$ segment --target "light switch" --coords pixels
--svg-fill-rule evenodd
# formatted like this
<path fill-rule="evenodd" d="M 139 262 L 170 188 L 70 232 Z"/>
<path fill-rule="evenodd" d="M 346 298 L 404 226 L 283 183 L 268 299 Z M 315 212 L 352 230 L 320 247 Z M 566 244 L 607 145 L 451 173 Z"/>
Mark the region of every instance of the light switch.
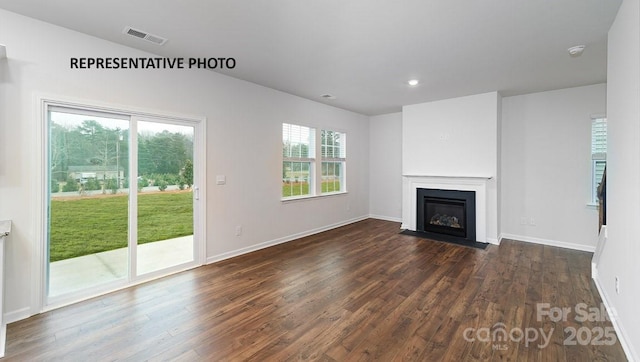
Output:
<path fill-rule="evenodd" d="M 216 178 L 216 184 L 219 185 L 225 185 L 226 183 L 226 176 L 224 175 L 217 175 Z"/>

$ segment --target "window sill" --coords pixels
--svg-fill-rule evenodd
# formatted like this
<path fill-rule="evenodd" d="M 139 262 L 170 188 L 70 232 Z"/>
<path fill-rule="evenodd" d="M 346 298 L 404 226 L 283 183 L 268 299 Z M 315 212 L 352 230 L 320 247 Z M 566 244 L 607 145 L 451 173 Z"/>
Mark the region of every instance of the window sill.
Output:
<path fill-rule="evenodd" d="M 340 191 L 342 192 L 337 192 L 327 193 L 316 195 L 309 195 L 296 197 L 282 198 L 281 201 L 282 203 L 286 203 L 302 201 L 315 199 L 328 197 L 340 195 L 345 195 L 349 193 L 346 191 Z"/>

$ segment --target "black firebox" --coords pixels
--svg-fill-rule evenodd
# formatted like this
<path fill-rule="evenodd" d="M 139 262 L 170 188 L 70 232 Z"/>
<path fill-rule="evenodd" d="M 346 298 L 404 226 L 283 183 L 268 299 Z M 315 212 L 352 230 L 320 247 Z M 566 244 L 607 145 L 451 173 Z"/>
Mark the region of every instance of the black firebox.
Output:
<path fill-rule="evenodd" d="M 417 191 L 417 231 L 451 236 L 472 242 L 476 242 L 475 191 L 469 191 L 447 190 L 418 188 Z"/>

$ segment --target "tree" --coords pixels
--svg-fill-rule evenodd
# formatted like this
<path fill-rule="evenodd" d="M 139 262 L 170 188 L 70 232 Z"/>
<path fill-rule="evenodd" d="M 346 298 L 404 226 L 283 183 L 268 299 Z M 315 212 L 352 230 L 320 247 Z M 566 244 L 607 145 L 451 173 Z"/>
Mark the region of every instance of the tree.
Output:
<path fill-rule="evenodd" d="M 190 137 L 180 133 L 171 133 L 166 130 L 161 132 L 150 134 L 141 133 L 138 135 L 139 141 L 139 173 L 145 175 L 154 174 L 179 174 L 187 159 L 190 159 L 193 152 L 193 143 Z"/>

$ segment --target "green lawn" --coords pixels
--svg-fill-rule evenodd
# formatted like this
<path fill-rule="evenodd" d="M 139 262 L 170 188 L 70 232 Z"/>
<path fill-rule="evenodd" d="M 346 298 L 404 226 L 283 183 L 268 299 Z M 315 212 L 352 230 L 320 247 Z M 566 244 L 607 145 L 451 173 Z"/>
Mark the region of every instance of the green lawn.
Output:
<path fill-rule="evenodd" d="M 294 196 L 305 195 L 309 194 L 309 184 L 307 183 L 290 183 L 286 184 L 283 184 L 282 189 L 282 197 L 289 197 Z"/>
<path fill-rule="evenodd" d="M 282 185 L 282 198 L 303 195 L 309 195 L 309 183 L 292 183 L 288 184 L 286 183 Z M 321 186 L 321 192 L 326 193 L 331 192 L 340 191 L 340 182 L 323 182 Z"/>
<path fill-rule="evenodd" d="M 127 246 L 128 220 L 128 195 L 117 195 L 115 196 L 60 200 L 51 199 L 50 262 L 121 248 Z M 193 234 L 193 221 L 192 192 L 180 192 L 178 193 L 164 193 L 138 194 L 138 243 L 145 243 Z"/>

